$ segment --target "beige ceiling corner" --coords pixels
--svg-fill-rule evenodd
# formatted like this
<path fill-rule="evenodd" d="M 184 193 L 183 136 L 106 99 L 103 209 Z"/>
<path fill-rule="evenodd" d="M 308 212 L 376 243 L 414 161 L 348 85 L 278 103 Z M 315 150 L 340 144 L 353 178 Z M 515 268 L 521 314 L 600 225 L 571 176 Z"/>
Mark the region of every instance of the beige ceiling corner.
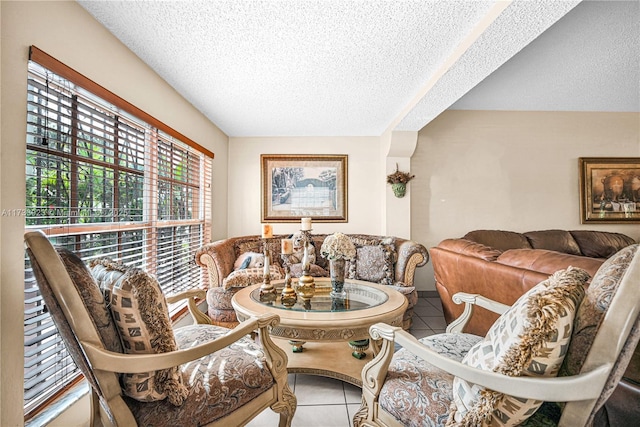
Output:
<path fill-rule="evenodd" d="M 391 125 L 394 130 L 419 130 L 506 62 L 577 5 L 580 1 L 553 2 L 537 1 L 498 1 L 478 24 L 445 61 L 441 61 L 441 68 L 429 81 L 424 89 L 420 91 L 414 104 L 406 115 L 399 116 Z"/>

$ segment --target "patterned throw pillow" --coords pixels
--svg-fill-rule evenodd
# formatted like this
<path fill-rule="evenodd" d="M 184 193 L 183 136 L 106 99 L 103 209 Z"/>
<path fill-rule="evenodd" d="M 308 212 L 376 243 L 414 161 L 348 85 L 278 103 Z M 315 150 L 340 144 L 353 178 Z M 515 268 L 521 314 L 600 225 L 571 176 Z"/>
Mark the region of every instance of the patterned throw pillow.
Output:
<path fill-rule="evenodd" d="M 513 306 L 496 321 L 483 340 L 472 347 L 462 362 L 470 366 L 511 376 L 556 376 L 564 359 L 571 337 L 575 312 L 584 296 L 584 286 L 590 277 L 587 272 L 578 268 L 570 267 L 555 273 L 520 297 Z M 536 400 L 517 398 L 487 389 L 456 377 L 453 384 L 454 392 L 448 426 L 515 426 L 530 417 L 543 402 Z"/>
<path fill-rule="evenodd" d="M 249 268 L 233 271 L 222 281 L 222 287 L 226 290 L 235 287 L 244 287 L 263 282 L 264 269 L 263 267 Z M 269 266 L 270 276 L 270 280 L 276 280 L 285 278 L 282 269 L 283 268 L 273 264 Z"/>
<path fill-rule="evenodd" d="M 356 259 L 349 261 L 347 265 L 348 277 L 352 279 L 362 280 L 387 285 L 393 285 L 395 274 L 395 264 L 397 260 L 397 255 L 394 243 L 392 238 L 388 238 L 380 241 L 374 244 L 361 244 L 357 240 L 353 239 L 356 249 Z"/>
<path fill-rule="evenodd" d="M 110 310 L 117 327 L 125 353 L 136 354 L 163 353 L 178 350 L 172 328 L 165 297 L 156 279 L 140 269 L 125 266 L 106 259 L 91 262 L 92 273 L 105 292 L 110 303 Z M 137 400 L 146 402 L 167 399 L 176 406 L 180 406 L 187 397 L 188 391 L 184 384 L 178 366 L 169 369 L 133 374 L 122 374 L 123 389 L 125 394 Z"/>

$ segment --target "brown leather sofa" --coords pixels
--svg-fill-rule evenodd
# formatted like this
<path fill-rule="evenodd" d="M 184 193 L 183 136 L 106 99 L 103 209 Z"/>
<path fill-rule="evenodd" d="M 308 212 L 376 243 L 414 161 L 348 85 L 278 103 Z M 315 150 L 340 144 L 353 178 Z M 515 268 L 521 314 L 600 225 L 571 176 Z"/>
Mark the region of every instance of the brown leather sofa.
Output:
<path fill-rule="evenodd" d="M 460 238 L 446 239 L 430 250 L 437 290 L 442 302 L 446 322 L 450 323 L 462 313 L 463 305 L 454 304 L 452 298 L 455 293 L 462 292 L 481 295 L 510 306 L 524 293 L 556 271 L 571 266 L 583 268 L 593 276 L 605 260 L 621 249 L 636 242 L 630 237 L 620 233 L 580 230 L 575 231 L 555 230 L 534 231 L 523 233 L 498 230 L 475 230 Z M 598 415 L 596 426 L 632 426 L 640 419 L 640 349 L 636 350 L 621 382 Z M 484 336 L 498 316 L 477 306 L 464 332 Z"/>

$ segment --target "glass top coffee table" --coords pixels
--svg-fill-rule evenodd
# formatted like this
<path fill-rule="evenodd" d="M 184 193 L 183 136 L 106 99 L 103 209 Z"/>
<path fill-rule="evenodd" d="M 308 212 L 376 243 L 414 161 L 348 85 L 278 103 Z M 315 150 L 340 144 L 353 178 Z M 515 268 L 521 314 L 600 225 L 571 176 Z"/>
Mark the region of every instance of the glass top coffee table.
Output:
<path fill-rule="evenodd" d="M 403 315 L 408 304 L 404 295 L 387 286 L 356 280 L 345 280 L 346 299 L 334 299 L 329 296 L 330 286 L 330 278 L 315 278 L 316 290 L 314 296 L 307 301 L 298 296 L 296 304 L 283 304 L 280 295 L 283 285 L 283 280 L 271 282 L 276 286 L 277 295 L 265 298 L 260 296 L 260 283 L 238 291 L 231 301 L 240 322 L 251 316 L 267 313 L 279 314 L 281 323 L 272 329 L 271 333 L 275 343 L 285 350 L 293 350 L 289 357 L 288 369 L 290 373 L 305 373 L 332 377 L 361 386 L 361 371 L 364 364 L 378 351 L 377 343 L 373 342 L 373 351 L 369 349 L 369 327 L 380 322 L 401 327 Z M 352 351 L 366 357 L 359 359 L 351 356 Z"/>

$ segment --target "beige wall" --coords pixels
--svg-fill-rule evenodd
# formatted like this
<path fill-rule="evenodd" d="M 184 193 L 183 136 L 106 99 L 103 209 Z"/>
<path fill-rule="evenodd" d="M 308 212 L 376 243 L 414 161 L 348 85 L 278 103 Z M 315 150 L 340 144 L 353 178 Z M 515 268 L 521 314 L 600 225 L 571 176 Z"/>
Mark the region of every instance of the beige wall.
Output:
<path fill-rule="evenodd" d="M 205 118 L 99 24 L 75 2 L 20 2 L 1 1 L 0 5 L 1 23 L 1 70 L 0 209 L 24 209 L 26 102 L 26 77 L 29 45 L 34 45 L 214 152 L 214 238 L 226 236 L 227 145 L 228 137 Z M 0 409 L 0 426 L 22 425 L 23 420 L 23 398 L 22 394 L 23 374 L 23 242 L 24 218 L 20 216 L 2 216 L 0 226 L 0 360 L 1 364 Z"/>
<path fill-rule="evenodd" d="M 580 224 L 578 157 L 640 157 L 640 114 L 632 113 L 446 111 L 420 131 L 416 150 L 411 162 L 416 177 L 412 182 L 412 237 L 430 248 L 446 238 L 463 236 L 466 232 L 476 229 L 501 229 L 521 232 L 548 229 L 574 229 L 603 230 L 623 233 L 640 240 L 640 226 L 636 224 Z M 421 290 L 434 290 L 433 270 L 430 262 L 427 267 L 416 270 L 418 286 Z"/>
<path fill-rule="evenodd" d="M 380 137 L 283 137 L 281 138 L 230 138 L 229 153 L 230 164 L 228 181 L 229 235 L 233 236 L 260 233 L 261 213 L 261 181 L 260 154 L 348 154 L 348 223 L 324 223 L 316 222 L 312 225 L 315 233 L 330 233 L 334 232 L 379 234 L 383 231 L 382 217 L 383 205 L 382 200 L 385 194 L 385 172 L 380 153 Z M 298 223 L 273 223 L 274 234 L 292 233 L 300 229 Z"/>

